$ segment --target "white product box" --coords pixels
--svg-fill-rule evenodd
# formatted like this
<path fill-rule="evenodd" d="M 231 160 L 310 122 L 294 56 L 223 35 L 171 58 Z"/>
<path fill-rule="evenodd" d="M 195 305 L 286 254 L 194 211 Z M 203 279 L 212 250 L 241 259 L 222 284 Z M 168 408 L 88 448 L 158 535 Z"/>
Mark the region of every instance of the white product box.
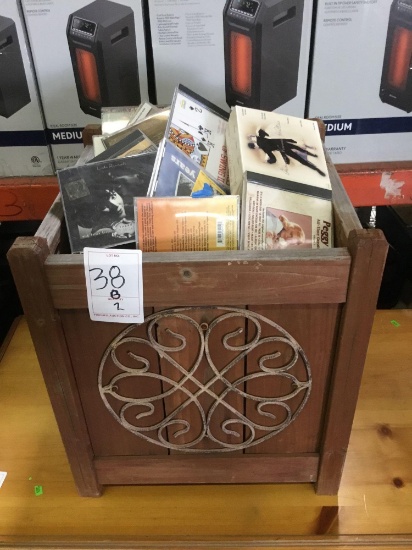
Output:
<path fill-rule="evenodd" d="M 412 0 L 372 0 L 357 2 L 322 0 L 318 4 L 312 78 L 308 116 L 321 118 L 326 124 L 326 146 L 334 163 L 338 164 L 410 160 L 412 152 L 412 73 L 410 66 L 412 55 Z"/>
<path fill-rule="evenodd" d="M 182 84 L 227 111 L 232 105 L 237 104 L 299 116 L 304 116 L 306 96 L 312 13 L 312 0 L 190 0 L 155 0 L 146 3 L 149 10 L 157 104 L 170 104 L 176 85 Z"/>
<path fill-rule="evenodd" d="M 100 120 L 101 107 L 136 105 L 148 99 L 145 42 L 141 0 L 73 0 L 69 2 L 60 0 L 22 0 L 27 27 L 46 120 L 48 134 L 57 170 L 75 164 L 82 150 L 82 129 L 88 124 L 97 124 Z"/>
<path fill-rule="evenodd" d="M 15 176 L 33 176 L 52 175 L 54 171 L 43 122 L 42 114 L 23 24 L 22 14 L 15 0 L 0 0 L 0 177 Z"/>

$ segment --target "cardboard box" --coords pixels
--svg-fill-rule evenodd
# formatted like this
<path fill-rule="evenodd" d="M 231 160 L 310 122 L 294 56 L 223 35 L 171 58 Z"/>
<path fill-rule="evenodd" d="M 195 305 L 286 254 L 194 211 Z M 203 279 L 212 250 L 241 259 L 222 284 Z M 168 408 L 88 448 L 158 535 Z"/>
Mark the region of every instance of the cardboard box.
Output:
<path fill-rule="evenodd" d="M 100 118 L 100 107 L 135 105 L 147 99 L 147 82 L 145 44 L 141 0 L 124 0 L 113 2 L 109 0 L 73 0 L 66 2 L 51 0 L 46 3 L 42 0 L 22 0 L 25 17 L 48 130 L 48 136 L 57 169 L 74 165 L 82 150 L 82 129 L 88 124 L 96 123 Z"/>
<path fill-rule="evenodd" d="M 15 0 L 0 0 L 0 136 L 0 177 L 15 176 L 33 176 L 52 175 L 54 171 L 49 148 L 47 143 L 42 114 L 34 76 L 21 13 Z"/>
<path fill-rule="evenodd" d="M 233 95 L 229 90 L 230 73 L 236 61 L 232 62 L 230 51 L 231 30 L 235 27 L 243 37 L 251 39 L 252 57 L 250 61 L 250 77 L 253 87 L 249 101 L 239 95 L 236 100 L 255 108 L 262 108 L 304 117 L 310 44 L 312 8 L 312 0 L 250 0 L 246 2 L 237 0 L 210 0 L 206 2 L 199 0 L 164 0 L 160 2 L 147 2 L 149 13 L 154 66 L 154 75 L 158 104 L 170 104 L 176 86 L 180 83 L 224 109 L 233 105 Z M 264 101 L 265 96 L 275 96 L 279 93 L 279 98 L 271 107 L 249 103 Z M 240 49 L 240 64 L 245 65 L 245 53 Z M 247 14 L 247 6 L 253 6 L 255 15 Z"/>
<path fill-rule="evenodd" d="M 318 4 L 312 78 L 308 116 L 321 118 L 326 124 L 326 146 L 334 163 L 354 163 L 410 160 L 412 147 L 412 74 L 409 69 L 412 50 L 412 7 L 410 1 L 394 0 L 377 0 L 373 2 L 355 3 L 322 0 Z"/>
<path fill-rule="evenodd" d="M 294 246 L 306 248 L 327 248 L 333 246 L 332 207 L 331 183 L 329 177 L 318 126 L 316 122 L 265 111 L 236 107 L 230 113 L 227 135 L 227 144 L 229 164 L 229 177 L 231 192 L 242 197 L 241 234 L 241 248 L 250 250 L 279 249 Z"/>

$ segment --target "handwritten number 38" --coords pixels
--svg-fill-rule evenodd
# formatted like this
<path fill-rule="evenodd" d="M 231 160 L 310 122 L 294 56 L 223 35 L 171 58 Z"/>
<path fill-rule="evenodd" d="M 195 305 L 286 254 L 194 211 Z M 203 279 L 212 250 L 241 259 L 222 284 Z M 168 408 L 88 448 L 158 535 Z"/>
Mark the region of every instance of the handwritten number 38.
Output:
<path fill-rule="evenodd" d="M 120 268 L 117 266 L 112 266 L 109 271 L 109 275 L 111 286 L 115 289 L 119 289 L 123 287 L 125 283 L 125 279 L 121 274 Z M 106 288 L 109 282 L 109 278 L 103 275 L 104 270 L 100 268 L 93 268 L 89 270 L 90 272 L 95 271 L 99 272 L 97 276 L 92 280 L 99 281 L 103 286 L 96 288 L 96 290 L 102 290 Z"/>

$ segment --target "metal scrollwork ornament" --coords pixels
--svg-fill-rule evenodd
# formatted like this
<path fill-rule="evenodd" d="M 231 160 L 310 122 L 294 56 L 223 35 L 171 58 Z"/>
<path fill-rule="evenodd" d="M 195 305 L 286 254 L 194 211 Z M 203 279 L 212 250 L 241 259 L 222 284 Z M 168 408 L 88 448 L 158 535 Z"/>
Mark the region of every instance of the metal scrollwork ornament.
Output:
<path fill-rule="evenodd" d="M 190 453 L 216 453 L 242 450 L 259 444 L 277 435 L 293 422 L 307 403 L 312 385 L 310 366 L 303 350 L 293 337 L 275 322 L 261 315 L 245 309 L 225 307 L 205 308 L 180 308 L 154 313 L 145 319 L 146 337 L 135 336 L 136 325 L 129 326 L 118 335 L 107 348 L 100 363 L 98 385 L 102 400 L 113 417 L 128 431 L 152 443 L 172 450 Z M 176 324 L 183 330 L 163 329 L 169 342 L 159 342 L 158 327 Z M 212 321 L 198 323 L 193 317 L 200 312 L 213 312 Z M 246 372 L 242 367 L 253 352 L 255 359 L 255 368 Z M 225 354 L 223 362 L 215 351 L 217 337 Z M 255 393 L 254 388 L 268 388 L 269 395 L 261 395 L 262 391 Z M 222 323 L 234 328 L 222 335 Z M 188 364 L 179 363 L 182 357 L 188 358 Z M 184 334 L 187 329 L 191 335 L 190 339 Z M 206 381 L 204 375 L 206 370 L 209 374 Z"/>

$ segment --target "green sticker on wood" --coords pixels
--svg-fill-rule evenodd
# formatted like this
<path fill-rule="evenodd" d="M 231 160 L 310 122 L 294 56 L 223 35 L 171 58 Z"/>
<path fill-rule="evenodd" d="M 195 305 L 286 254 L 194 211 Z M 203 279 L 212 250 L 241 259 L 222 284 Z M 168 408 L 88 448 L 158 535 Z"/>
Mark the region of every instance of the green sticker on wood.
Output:
<path fill-rule="evenodd" d="M 391 323 L 393 326 L 398 327 L 400 326 L 400 322 L 399 324 L 396 320 L 392 320 Z"/>
<path fill-rule="evenodd" d="M 42 486 L 35 486 L 34 489 L 35 495 L 38 496 L 42 495 L 43 494 L 43 490 Z"/>

